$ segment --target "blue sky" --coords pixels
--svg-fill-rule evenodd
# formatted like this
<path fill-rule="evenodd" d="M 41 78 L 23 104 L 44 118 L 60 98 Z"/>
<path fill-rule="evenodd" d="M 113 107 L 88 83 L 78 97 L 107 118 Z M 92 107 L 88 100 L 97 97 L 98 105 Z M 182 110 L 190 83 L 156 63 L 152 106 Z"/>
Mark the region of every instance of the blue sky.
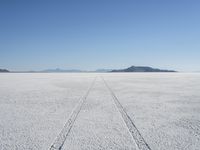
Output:
<path fill-rule="evenodd" d="M 64 0 L 33 0 L 0 0 L 0 68 L 6 68 L 12 70 L 40 70 L 50 68 L 79 69 L 92 70 L 100 68 L 123 68 L 132 65 L 140 65 L 151 66 L 160 68 L 173 69 L 181 71 L 200 71 L 200 0 Z"/>

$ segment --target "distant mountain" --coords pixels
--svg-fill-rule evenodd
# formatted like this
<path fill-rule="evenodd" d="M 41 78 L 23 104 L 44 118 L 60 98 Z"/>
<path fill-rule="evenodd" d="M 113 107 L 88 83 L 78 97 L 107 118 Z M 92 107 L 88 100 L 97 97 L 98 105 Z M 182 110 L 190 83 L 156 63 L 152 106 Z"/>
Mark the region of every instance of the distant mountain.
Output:
<path fill-rule="evenodd" d="M 175 72 L 177 71 L 171 70 L 164 70 L 150 67 L 146 66 L 132 66 L 130 67 L 125 69 L 113 70 L 110 72 Z"/>
<path fill-rule="evenodd" d="M 98 69 L 94 71 L 88 71 L 84 70 L 72 69 L 68 70 L 56 68 L 57 69 L 48 69 L 40 71 L 41 72 L 49 73 L 53 72 L 51 73 L 56 72 L 54 73 L 59 72 L 109 72 L 113 70 L 111 69 Z"/>
<path fill-rule="evenodd" d="M 0 69 L 1 74 L 3 72 L 9 72 L 9 70 L 5 69 Z"/>
<path fill-rule="evenodd" d="M 115 70 L 109 69 L 98 69 L 94 71 L 89 71 L 74 69 L 62 69 L 58 68 L 54 69 L 48 69 L 40 71 L 11 71 L 17 73 L 23 73 L 21 72 L 28 73 L 68 73 L 72 72 L 70 73 L 88 72 L 97 72 L 101 73 L 106 72 L 177 72 L 173 70 L 166 70 L 154 68 L 146 66 L 131 66 L 131 67 L 124 69 L 113 69 Z M 0 73 L 5 72 L 11 72 L 8 70 L 4 69 L 0 69 Z"/>
<path fill-rule="evenodd" d="M 113 70 L 111 69 L 98 69 L 93 72 L 109 72 Z"/>
<path fill-rule="evenodd" d="M 80 70 L 74 69 L 66 70 L 57 68 L 55 69 L 50 69 L 40 71 L 42 72 L 48 72 L 46 73 L 55 72 L 83 72 Z"/>

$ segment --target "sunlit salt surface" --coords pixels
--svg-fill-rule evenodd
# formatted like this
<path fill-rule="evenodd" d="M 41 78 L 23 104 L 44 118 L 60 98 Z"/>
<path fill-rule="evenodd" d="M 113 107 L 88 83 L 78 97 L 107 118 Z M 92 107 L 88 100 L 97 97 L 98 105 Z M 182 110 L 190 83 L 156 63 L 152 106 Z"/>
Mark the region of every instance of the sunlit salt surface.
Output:
<path fill-rule="evenodd" d="M 19 73 L 4 73 L 0 75 L 0 149 L 16 149 L 25 150 L 29 149 L 38 150 L 48 150 L 64 127 L 74 109 L 90 87 L 95 77 L 97 77 L 95 83 L 83 105 L 70 131 L 63 144 L 62 149 L 136 149 L 137 145 L 134 139 L 131 135 L 122 117 L 102 79 L 103 77 L 118 99 L 122 106 L 141 134 L 147 144 L 154 150 L 166 149 L 167 150 L 182 149 L 191 150 L 200 149 L 200 74 L 196 73 L 99 73 Z"/>

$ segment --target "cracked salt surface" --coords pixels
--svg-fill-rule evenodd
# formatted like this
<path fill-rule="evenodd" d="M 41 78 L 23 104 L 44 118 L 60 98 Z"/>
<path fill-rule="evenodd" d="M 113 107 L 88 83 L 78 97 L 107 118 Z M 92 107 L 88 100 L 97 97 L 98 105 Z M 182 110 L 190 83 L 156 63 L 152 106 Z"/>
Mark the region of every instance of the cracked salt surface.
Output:
<path fill-rule="evenodd" d="M 72 127 L 73 126 L 76 119 L 81 109 L 89 94 L 96 80 L 96 76 L 95 78 L 91 85 L 84 96 L 81 98 L 77 105 L 73 110 L 67 121 L 65 125 L 58 136 L 56 138 L 53 144 L 51 145 L 50 150 L 60 150 L 62 147 Z"/>
<path fill-rule="evenodd" d="M 162 149 L 163 150 L 196 150 L 200 149 L 200 80 L 200 74 L 184 73 L 139 73 L 137 74 L 126 74 L 110 75 L 105 77 L 105 79 L 113 90 L 118 99 L 137 127 L 144 138 L 151 148 L 151 149 L 158 150 Z"/>
<path fill-rule="evenodd" d="M 10 150 L 14 149 L 25 150 L 29 149 L 36 150 L 47 150 L 58 134 L 63 127 L 69 115 L 75 106 L 78 102 L 80 97 L 84 94 L 90 85 L 93 79 L 87 75 L 69 74 L 28 74 L 17 74 L 14 73 L 10 74 L 0 74 L 0 150 Z"/>
<path fill-rule="evenodd" d="M 200 150 L 200 74 L 198 73 L 104 73 L 65 73 L 61 74 L 47 73 L 26 73 L 23 74 L 11 73 L 0 74 L 0 149 L 5 150 L 15 149 L 24 150 L 30 149 L 35 150 L 48 150 L 62 130 L 74 108 L 90 86 L 95 76 L 102 76 L 114 93 L 128 115 L 134 123 L 141 135 L 152 150 L 184 150 Z M 94 88 L 89 95 L 74 123 L 75 123 L 65 141 L 63 149 L 133 149 L 137 148 L 131 135 L 116 105 L 114 105 L 113 98 L 100 79 L 95 84 Z"/>

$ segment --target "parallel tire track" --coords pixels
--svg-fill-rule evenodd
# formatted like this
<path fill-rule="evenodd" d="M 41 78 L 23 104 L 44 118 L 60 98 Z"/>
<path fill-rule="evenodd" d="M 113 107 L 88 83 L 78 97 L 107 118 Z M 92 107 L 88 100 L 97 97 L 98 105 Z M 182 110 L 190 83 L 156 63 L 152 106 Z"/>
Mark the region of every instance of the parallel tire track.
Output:
<path fill-rule="evenodd" d="M 87 97 L 93 86 L 96 80 L 96 78 L 95 78 L 92 83 L 85 95 L 81 98 L 79 102 L 75 108 L 72 112 L 68 120 L 58 136 L 56 138 L 54 142 L 49 149 L 50 150 L 61 150 L 62 147 L 72 127 L 81 109 L 84 102 L 87 98 Z"/>
<path fill-rule="evenodd" d="M 144 139 L 135 125 L 131 119 L 128 115 L 123 107 L 116 96 L 112 90 L 108 85 L 102 76 L 102 79 L 106 86 L 110 92 L 114 100 L 114 102 L 118 109 L 121 114 L 122 117 L 128 128 L 130 133 L 135 141 L 137 145 L 139 150 L 151 150 L 151 149 Z"/>

